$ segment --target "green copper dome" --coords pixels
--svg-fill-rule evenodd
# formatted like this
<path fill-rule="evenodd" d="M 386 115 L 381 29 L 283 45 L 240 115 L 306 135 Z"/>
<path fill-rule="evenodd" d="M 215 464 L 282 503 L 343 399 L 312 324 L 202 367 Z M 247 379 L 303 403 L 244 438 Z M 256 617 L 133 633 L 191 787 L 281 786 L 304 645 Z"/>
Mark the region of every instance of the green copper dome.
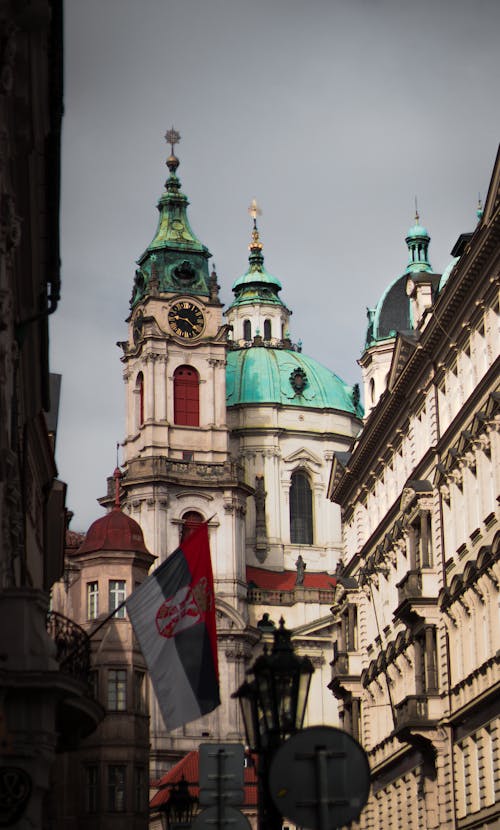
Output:
<path fill-rule="evenodd" d="M 413 273 L 425 271 L 431 273 L 432 268 L 428 258 L 428 248 L 430 240 L 430 236 L 426 228 L 419 224 L 419 215 L 416 211 L 415 218 L 415 223 L 409 230 L 405 239 L 408 247 L 409 259 L 405 272 L 390 283 L 383 293 L 376 306 L 367 310 L 368 322 L 365 344 L 365 348 L 375 345 L 379 342 L 395 337 L 398 332 L 408 331 L 414 329 L 411 311 L 411 303 L 406 291 L 407 277 Z"/>
<path fill-rule="evenodd" d="M 228 352 L 226 371 L 226 402 L 229 407 L 241 404 L 272 404 L 284 406 L 309 407 L 320 409 L 335 409 L 350 413 L 361 418 L 364 414 L 359 402 L 359 389 L 348 386 L 334 373 L 311 358 L 292 350 L 253 346 L 249 348 L 236 349 Z"/>
<path fill-rule="evenodd" d="M 407 234 L 407 238 L 426 238 L 430 241 L 430 236 L 428 230 L 417 222 L 409 229 Z"/>

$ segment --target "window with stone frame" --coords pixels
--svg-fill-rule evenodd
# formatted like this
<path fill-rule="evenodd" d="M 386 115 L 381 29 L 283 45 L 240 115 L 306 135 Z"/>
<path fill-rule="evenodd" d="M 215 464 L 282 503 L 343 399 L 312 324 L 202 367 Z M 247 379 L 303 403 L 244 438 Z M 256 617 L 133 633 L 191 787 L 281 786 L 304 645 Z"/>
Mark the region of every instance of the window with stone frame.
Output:
<path fill-rule="evenodd" d="M 142 714 L 148 714 L 148 704 L 147 693 L 146 676 L 145 671 L 134 671 L 134 708 L 137 713 Z"/>
<path fill-rule="evenodd" d="M 199 525 L 203 523 L 204 519 L 202 515 L 197 511 L 189 511 L 184 514 L 182 519 L 181 532 L 181 541 L 187 538 Z"/>
<path fill-rule="evenodd" d="M 344 704 L 343 729 L 351 735 L 355 740 L 360 741 L 361 709 L 361 699 L 351 696 Z"/>
<path fill-rule="evenodd" d="M 245 319 L 243 323 L 243 339 L 246 341 L 251 341 L 252 337 L 252 331 L 251 322 L 249 319 Z"/>
<path fill-rule="evenodd" d="M 87 583 L 87 619 L 90 620 L 97 619 L 99 611 L 99 586 L 98 581 L 92 581 Z"/>
<path fill-rule="evenodd" d="M 340 636 L 341 650 L 349 652 L 358 650 L 358 610 L 357 605 L 353 603 L 349 603 L 341 615 L 340 624 Z"/>
<path fill-rule="evenodd" d="M 107 789 L 108 791 L 107 806 L 109 812 L 124 812 L 126 808 L 126 765 L 120 764 L 112 764 L 108 766 L 108 774 Z"/>
<path fill-rule="evenodd" d="M 264 322 L 264 340 L 267 341 L 271 340 L 272 334 L 271 324 L 271 320 L 269 319 L 265 319 Z"/>
<path fill-rule="evenodd" d="M 109 614 L 118 609 L 114 615 L 115 619 L 123 619 L 126 615 L 125 605 L 121 605 L 126 598 L 126 580 L 118 580 L 109 580 Z"/>
<path fill-rule="evenodd" d="M 145 767 L 140 766 L 134 766 L 134 811 L 140 813 L 146 812 L 148 808 L 146 783 L 147 779 Z"/>
<path fill-rule="evenodd" d="M 136 378 L 135 387 L 135 395 L 136 407 L 135 405 L 136 413 L 135 411 L 136 428 L 141 427 L 144 423 L 145 418 L 144 395 L 144 376 L 142 372 L 139 372 Z"/>
<path fill-rule="evenodd" d="M 97 813 L 100 807 L 99 798 L 99 766 L 96 764 L 89 764 L 84 767 L 84 796 L 85 804 L 84 809 L 86 813 Z"/>
<path fill-rule="evenodd" d="M 107 685 L 107 707 L 109 711 L 126 711 L 127 707 L 127 673 L 126 669 L 118 669 L 108 668 Z"/>
<path fill-rule="evenodd" d="M 193 426 L 199 426 L 200 422 L 200 417 L 199 386 L 200 382 L 199 375 L 196 369 L 191 366 L 184 365 L 176 368 L 173 379 L 174 399 L 174 422 L 176 425 Z"/>
<path fill-rule="evenodd" d="M 421 509 L 410 525 L 410 566 L 411 570 L 417 570 L 423 568 L 431 568 L 433 564 L 431 524 L 431 515 L 429 510 Z"/>
<path fill-rule="evenodd" d="M 304 471 L 300 470 L 293 473 L 291 477 L 291 484 L 289 496 L 290 524 L 290 538 L 291 544 L 302 544 L 313 545 L 313 509 L 312 492 L 308 477 Z"/>
<path fill-rule="evenodd" d="M 438 690 L 438 670 L 437 647 L 437 634 L 435 626 L 431 625 L 427 625 L 415 638 L 415 686 L 417 694 L 436 693 Z"/>

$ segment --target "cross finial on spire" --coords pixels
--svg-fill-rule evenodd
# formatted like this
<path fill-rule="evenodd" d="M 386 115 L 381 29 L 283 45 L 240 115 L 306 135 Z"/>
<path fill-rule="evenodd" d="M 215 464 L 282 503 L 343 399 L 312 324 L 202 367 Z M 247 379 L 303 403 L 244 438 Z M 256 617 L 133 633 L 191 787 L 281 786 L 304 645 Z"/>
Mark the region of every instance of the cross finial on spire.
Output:
<path fill-rule="evenodd" d="M 417 196 L 415 196 L 415 223 L 418 224 L 419 224 L 419 216 L 417 200 Z"/>
<path fill-rule="evenodd" d="M 174 154 L 174 146 L 180 141 L 181 137 L 179 132 L 172 126 L 166 133 L 165 136 L 166 141 L 170 144 L 171 148 L 171 153 Z"/>

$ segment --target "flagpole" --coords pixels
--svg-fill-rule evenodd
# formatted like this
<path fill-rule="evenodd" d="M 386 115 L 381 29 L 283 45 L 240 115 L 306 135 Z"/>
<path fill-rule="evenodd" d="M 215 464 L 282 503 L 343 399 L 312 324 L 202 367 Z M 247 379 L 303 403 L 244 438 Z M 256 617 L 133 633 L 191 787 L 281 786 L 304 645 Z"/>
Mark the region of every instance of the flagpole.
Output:
<path fill-rule="evenodd" d="M 120 609 L 126 605 L 126 599 L 118 604 L 113 611 L 108 614 L 87 636 L 88 641 L 108 622 L 113 618 Z M 62 667 L 68 660 L 72 658 L 83 648 L 86 643 L 81 643 L 77 646 L 64 657 L 60 664 Z"/>

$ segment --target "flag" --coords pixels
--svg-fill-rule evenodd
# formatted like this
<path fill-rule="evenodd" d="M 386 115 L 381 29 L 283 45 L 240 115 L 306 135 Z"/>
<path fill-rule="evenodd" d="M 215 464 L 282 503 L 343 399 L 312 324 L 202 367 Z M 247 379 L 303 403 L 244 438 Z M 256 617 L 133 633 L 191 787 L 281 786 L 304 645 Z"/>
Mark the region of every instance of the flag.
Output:
<path fill-rule="evenodd" d="M 207 523 L 203 523 L 189 534 L 180 545 L 126 600 L 127 610 L 151 677 L 152 683 L 167 729 L 173 729 L 207 714 L 220 704 L 215 613 L 215 601 Z"/>

